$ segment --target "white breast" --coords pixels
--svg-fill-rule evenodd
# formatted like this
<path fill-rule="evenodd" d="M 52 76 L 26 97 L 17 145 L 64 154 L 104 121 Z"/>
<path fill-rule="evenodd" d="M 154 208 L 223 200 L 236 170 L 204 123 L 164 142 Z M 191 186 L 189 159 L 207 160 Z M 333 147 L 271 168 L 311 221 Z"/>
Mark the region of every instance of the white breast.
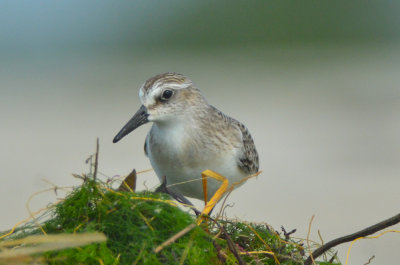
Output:
<path fill-rule="evenodd" d="M 196 138 L 195 128 L 184 126 L 186 124 L 177 124 L 165 126 L 159 126 L 154 124 L 146 140 L 148 156 L 153 167 L 161 182 L 163 176 L 166 176 L 168 186 L 174 190 L 186 196 L 200 199 L 204 199 L 201 177 L 201 173 L 208 168 L 228 178 L 231 183 L 239 181 L 246 176 L 244 172 L 240 171 L 236 163 L 239 150 L 235 148 L 228 150 L 221 149 L 216 146 L 203 145 L 201 139 Z M 212 196 L 221 184 L 220 182 L 213 179 L 208 180 L 208 199 Z"/>

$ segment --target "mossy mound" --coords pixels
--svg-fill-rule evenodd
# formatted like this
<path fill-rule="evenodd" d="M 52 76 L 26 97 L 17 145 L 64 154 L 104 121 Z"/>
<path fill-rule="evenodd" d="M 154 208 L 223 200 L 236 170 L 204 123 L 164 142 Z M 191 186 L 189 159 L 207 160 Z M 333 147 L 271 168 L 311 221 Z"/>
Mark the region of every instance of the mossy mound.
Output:
<path fill-rule="evenodd" d="M 190 234 L 180 238 L 165 251 L 158 254 L 153 253 L 154 248 L 195 221 L 193 217 L 170 203 L 168 196 L 158 193 L 142 192 L 138 193 L 116 192 L 91 180 L 87 180 L 83 185 L 76 189 L 61 203 L 56 206 L 53 217 L 42 226 L 47 233 L 72 233 L 100 231 L 108 237 L 107 243 L 90 245 L 77 249 L 70 249 L 46 254 L 50 264 L 99 264 L 99 260 L 105 264 L 131 264 L 135 262 L 139 264 L 173 264 L 179 262 L 190 241 L 192 241 L 184 262 L 188 264 L 206 264 L 216 258 L 216 254 L 209 236 L 200 227 L 196 227 Z"/>
<path fill-rule="evenodd" d="M 239 260 L 253 264 L 302 264 L 304 260 L 304 251 L 301 245 L 288 237 L 284 239 L 271 228 L 264 224 L 256 224 L 225 220 L 209 221 L 208 227 L 202 226 L 197 226 L 158 253 L 154 251 L 156 247 L 196 221 L 195 217 L 179 208 L 166 194 L 147 192 L 121 192 L 113 190 L 109 184 L 90 178 L 86 178 L 82 185 L 76 188 L 62 201 L 49 209 L 50 217 L 41 224 L 41 229 L 33 228 L 31 224 L 19 229 L 18 233 L 8 236 L 5 240 L 46 232 L 48 234 L 63 234 L 97 232 L 103 232 L 106 236 L 108 241 L 101 243 L 94 243 L 80 247 L 47 252 L 39 255 L 43 262 L 49 264 L 200 264 L 238 264 Z"/>

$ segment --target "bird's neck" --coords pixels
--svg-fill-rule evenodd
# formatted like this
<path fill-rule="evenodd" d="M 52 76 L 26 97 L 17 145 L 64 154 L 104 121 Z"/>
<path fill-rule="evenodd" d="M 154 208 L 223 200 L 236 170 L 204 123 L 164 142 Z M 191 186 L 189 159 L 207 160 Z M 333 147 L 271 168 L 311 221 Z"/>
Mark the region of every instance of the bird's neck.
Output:
<path fill-rule="evenodd" d="M 180 113 L 170 117 L 164 120 L 154 121 L 154 125 L 161 130 L 173 130 L 178 128 L 185 129 L 183 128 L 197 127 L 202 121 L 204 116 L 206 116 L 208 111 L 210 111 L 210 105 L 201 105 L 199 106 L 193 106 Z"/>

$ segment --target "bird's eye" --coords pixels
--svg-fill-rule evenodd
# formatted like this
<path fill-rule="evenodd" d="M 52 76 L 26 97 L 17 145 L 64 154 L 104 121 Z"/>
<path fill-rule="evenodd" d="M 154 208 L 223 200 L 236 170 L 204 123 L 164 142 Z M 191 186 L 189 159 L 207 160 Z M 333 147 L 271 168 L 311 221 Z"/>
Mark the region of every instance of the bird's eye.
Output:
<path fill-rule="evenodd" d="M 162 100 L 166 101 L 166 100 L 170 99 L 173 94 L 173 91 L 171 90 L 164 90 L 162 94 L 161 99 Z"/>

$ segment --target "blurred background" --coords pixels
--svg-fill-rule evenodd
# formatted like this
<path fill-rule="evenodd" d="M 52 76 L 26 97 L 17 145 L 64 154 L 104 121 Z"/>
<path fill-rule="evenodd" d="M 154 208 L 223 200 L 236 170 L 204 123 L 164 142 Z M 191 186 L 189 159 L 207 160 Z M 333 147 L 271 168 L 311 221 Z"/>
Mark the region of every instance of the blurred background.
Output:
<path fill-rule="evenodd" d="M 190 77 L 212 104 L 246 124 L 253 136 L 259 152 L 262 174 L 233 193 L 229 200 L 234 206 L 227 209 L 228 217 L 268 223 L 278 230 L 282 224 L 288 231 L 297 227 L 297 237 L 306 237 L 311 216 L 315 213 L 310 238 L 319 242 L 318 229 L 325 241 L 353 232 L 399 213 L 400 159 L 400 1 L 117 1 L 55 1 L 1 0 L 0 5 L 0 180 L 0 231 L 29 216 L 25 205 L 32 193 L 52 187 L 48 182 L 61 186 L 71 186 L 80 184 L 70 173 L 88 173 L 89 168 L 85 161 L 94 151 L 96 137 L 100 138 L 100 172 L 108 177 L 127 174 L 135 167 L 138 171 L 152 168 L 143 153 L 143 143 L 150 125 L 143 126 L 117 144 L 112 144 L 112 139 L 139 107 L 138 89 L 146 79 L 156 74 L 169 71 L 180 72 Z M 374 254 L 373 264 L 396 264 L 400 258 L 400 253 L 393 248 L 400 244 L 400 234 L 387 234 L 379 239 L 358 241 L 352 250 L 348 264 L 364 264 Z M 29 204 L 33 212 L 62 196 L 47 192 L 35 197 Z M 153 171 L 139 175 L 138 184 L 140 189 L 152 189 L 159 184 Z M 344 262 L 349 243 L 338 247 L 340 259 Z"/>

